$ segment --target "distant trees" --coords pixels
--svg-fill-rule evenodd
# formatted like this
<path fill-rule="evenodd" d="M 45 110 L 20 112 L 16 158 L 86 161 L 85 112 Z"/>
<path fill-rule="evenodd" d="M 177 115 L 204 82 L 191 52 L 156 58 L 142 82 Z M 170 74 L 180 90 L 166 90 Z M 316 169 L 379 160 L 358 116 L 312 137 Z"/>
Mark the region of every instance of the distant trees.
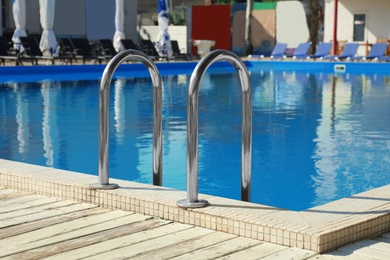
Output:
<path fill-rule="evenodd" d="M 253 47 L 251 35 L 251 22 L 252 12 L 253 8 L 254 0 L 247 0 L 246 16 L 245 29 L 245 55 L 249 55 L 253 53 Z"/>

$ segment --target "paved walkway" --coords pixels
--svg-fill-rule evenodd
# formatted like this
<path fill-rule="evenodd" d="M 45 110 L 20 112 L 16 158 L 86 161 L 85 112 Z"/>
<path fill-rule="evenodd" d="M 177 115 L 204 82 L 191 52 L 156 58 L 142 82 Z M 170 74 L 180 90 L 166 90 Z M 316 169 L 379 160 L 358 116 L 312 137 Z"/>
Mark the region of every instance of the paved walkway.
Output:
<path fill-rule="evenodd" d="M 321 255 L 315 252 L 263 242 L 226 233 L 174 222 L 127 211 L 106 209 L 90 204 L 63 200 L 0 188 L 0 259 L 121 259 L 125 258 L 140 259 L 271 259 L 390 259 L 390 233 L 375 240 L 366 240 L 343 247 L 336 251 Z"/>

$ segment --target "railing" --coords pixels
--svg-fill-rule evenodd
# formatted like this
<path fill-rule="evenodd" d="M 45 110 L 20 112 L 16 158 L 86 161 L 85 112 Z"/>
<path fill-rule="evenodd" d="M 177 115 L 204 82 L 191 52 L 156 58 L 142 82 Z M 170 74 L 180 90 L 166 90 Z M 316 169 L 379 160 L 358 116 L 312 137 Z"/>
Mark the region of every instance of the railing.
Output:
<path fill-rule="evenodd" d="M 252 146 L 252 100 L 250 76 L 245 66 L 239 57 L 230 51 L 220 50 L 216 50 L 209 53 L 200 60 L 191 76 L 187 103 L 187 199 L 179 200 L 177 203 L 178 206 L 184 208 L 193 208 L 204 207 L 208 205 L 208 201 L 198 199 L 198 98 L 199 88 L 202 77 L 209 66 L 216 61 L 226 61 L 232 64 L 237 71 L 240 79 L 242 91 L 242 140 L 241 185 L 241 200 L 246 201 L 250 201 L 251 176 Z"/>
<path fill-rule="evenodd" d="M 151 76 L 153 88 L 153 184 L 162 186 L 162 84 L 160 74 L 157 68 L 147 55 L 139 51 L 133 50 L 127 50 L 119 53 L 110 60 L 103 73 L 100 86 L 100 96 L 99 100 L 100 104 L 99 111 L 99 160 L 98 164 L 99 184 L 91 184 L 91 187 L 97 189 L 115 189 L 119 187 L 117 184 L 109 184 L 108 153 L 109 125 L 109 94 L 110 84 L 114 73 L 118 66 L 124 61 L 128 59 L 132 59 L 142 62 L 148 70 Z"/>
<path fill-rule="evenodd" d="M 215 62 L 220 61 L 226 61 L 233 65 L 238 73 L 240 80 L 242 92 L 242 134 L 241 179 L 241 200 L 250 202 L 251 178 L 252 150 L 252 100 L 250 76 L 244 64 L 239 57 L 230 51 L 222 50 L 216 50 L 211 52 L 202 58 L 195 68 L 192 74 L 188 91 L 187 110 L 187 199 L 179 200 L 176 205 L 183 208 L 194 208 L 208 206 L 208 201 L 198 199 L 198 97 L 201 80 L 208 67 Z M 124 61 L 128 59 L 132 59 L 142 62 L 147 68 L 151 76 L 153 88 L 153 185 L 162 185 L 162 84 L 160 75 L 157 68 L 147 55 L 141 52 L 134 50 L 128 50 L 119 53 L 108 63 L 103 73 L 100 87 L 99 128 L 99 184 L 91 184 L 91 187 L 97 189 L 114 189 L 119 187 L 118 184 L 109 184 L 108 153 L 109 125 L 109 90 L 111 81 L 114 73 L 118 66 Z"/>

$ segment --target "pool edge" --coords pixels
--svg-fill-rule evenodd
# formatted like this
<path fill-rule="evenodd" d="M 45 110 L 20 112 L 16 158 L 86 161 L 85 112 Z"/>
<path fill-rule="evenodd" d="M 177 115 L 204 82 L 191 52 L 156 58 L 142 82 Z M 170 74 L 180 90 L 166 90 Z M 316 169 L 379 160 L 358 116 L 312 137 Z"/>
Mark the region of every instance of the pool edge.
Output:
<path fill-rule="evenodd" d="M 364 192 L 351 197 L 299 212 L 273 208 L 268 206 L 200 194 L 200 199 L 207 199 L 211 205 L 205 208 L 193 209 L 183 209 L 176 206 L 177 200 L 185 198 L 186 192 L 133 182 L 111 179 L 113 183 L 119 184 L 121 188 L 114 190 L 98 190 L 91 188 L 90 184 L 97 182 L 97 177 L 91 175 L 0 159 L 0 187 L 69 200 L 88 203 L 108 208 L 125 210 L 161 218 L 177 222 L 198 226 L 258 240 L 292 247 L 296 247 L 322 253 L 336 249 L 347 244 L 368 238 L 378 237 L 382 234 L 390 231 L 390 185 Z"/>

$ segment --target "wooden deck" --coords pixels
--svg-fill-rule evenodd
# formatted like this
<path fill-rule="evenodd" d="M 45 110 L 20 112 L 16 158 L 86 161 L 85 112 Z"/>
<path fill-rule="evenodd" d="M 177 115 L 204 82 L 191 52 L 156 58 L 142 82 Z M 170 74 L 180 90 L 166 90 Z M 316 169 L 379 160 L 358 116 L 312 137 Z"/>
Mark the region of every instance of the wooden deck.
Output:
<path fill-rule="evenodd" d="M 174 222 L 131 212 L 101 208 L 90 204 L 61 200 L 40 195 L 35 195 L 7 189 L 0 189 L 0 259 L 115 259 L 129 258 L 136 259 L 264 259 L 390 259 L 390 233 L 376 240 L 367 240 L 346 246 L 328 254 L 321 255 L 315 252 L 263 242 L 226 233 Z"/>

